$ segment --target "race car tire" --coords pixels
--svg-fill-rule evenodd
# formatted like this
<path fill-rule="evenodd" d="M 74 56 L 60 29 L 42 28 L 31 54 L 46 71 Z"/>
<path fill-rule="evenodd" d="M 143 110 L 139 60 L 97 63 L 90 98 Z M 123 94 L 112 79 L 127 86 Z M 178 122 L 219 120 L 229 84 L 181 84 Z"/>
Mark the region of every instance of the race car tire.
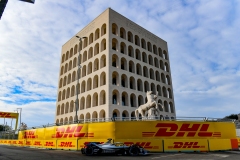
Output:
<path fill-rule="evenodd" d="M 88 146 L 85 151 L 85 154 L 88 156 L 93 155 L 93 151 L 94 151 L 92 147 L 90 146 Z"/>
<path fill-rule="evenodd" d="M 135 146 L 131 146 L 129 150 L 129 154 L 132 156 L 137 156 L 139 153 L 139 149 Z"/>

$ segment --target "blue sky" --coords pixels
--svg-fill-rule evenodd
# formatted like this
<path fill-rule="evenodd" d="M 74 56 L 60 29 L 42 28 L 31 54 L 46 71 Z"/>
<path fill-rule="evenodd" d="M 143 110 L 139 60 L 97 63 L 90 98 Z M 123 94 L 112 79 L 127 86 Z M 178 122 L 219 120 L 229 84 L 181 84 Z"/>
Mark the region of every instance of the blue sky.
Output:
<path fill-rule="evenodd" d="M 38 0 L 33 4 L 10 0 L 7 5 L 0 21 L 0 111 L 13 111 L 17 108 L 22 108 L 22 121 L 29 126 L 36 126 L 49 123 L 54 123 L 55 107 L 56 102 L 61 50 L 62 45 L 107 8 L 110 7 L 121 14 L 168 42 L 174 96 L 177 116 L 211 117 L 220 118 L 227 115 L 240 113 L 240 39 L 240 1 L 236 0 L 174 0 L 170 1 L 166 0 L 113 0 L 71 0 L 66 1 L 52 0 L 44 1 Z M 1 125 L 4 119 L 0 119 Z"/>

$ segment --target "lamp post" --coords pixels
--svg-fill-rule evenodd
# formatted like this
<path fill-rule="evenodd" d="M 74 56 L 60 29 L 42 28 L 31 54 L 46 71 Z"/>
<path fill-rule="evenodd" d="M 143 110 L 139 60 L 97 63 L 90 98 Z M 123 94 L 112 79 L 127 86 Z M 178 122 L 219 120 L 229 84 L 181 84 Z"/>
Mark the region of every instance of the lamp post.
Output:
<path fill-rule="evenodd" d="M 80 76 L 80 68 L 81 70 L 80 61 L 80 50 L 81 52 L 80 46 L 82 43 L 82 39 L 88 38 L 86 37 L 82 37 L 76 36 L 79 40 L 79 47 L 78 62 L 77 77 L 76 93 L 76 99 L 75 104 L 76 116 L 75 114 L 76 118 L 76 123 L 78 123 L 78 114 L 77 113 L 79 106 L 78 93 L 79 95 L 78 91 L 78 87 Z"/>
<path fill-rule="evenodd" d="M 19 129 L 21 125 L 21 118 L 22 108 L 17 108 L 17 113 L 19 109 L 20 111 L 20 120 L 19 123 L 20 121 Z"/>

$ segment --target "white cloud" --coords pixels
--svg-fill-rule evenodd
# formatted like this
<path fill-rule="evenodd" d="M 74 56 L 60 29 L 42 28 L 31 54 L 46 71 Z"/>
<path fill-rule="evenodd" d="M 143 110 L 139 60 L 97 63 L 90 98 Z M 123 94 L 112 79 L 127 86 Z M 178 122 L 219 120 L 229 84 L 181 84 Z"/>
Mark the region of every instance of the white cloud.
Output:
<path fill-rule="evenodd" d="M 191 0 L 185 1 L 164 1 L 154 0 L 150 3 L 148 0 L 136 1 L 118 0 L 114 1 L 108 0 L 99 0 L 83 1 L 79 2 L 78 0 L 64 1 L 53 0 L 51 1 L 36 1 L 34 5 L 27 3 L 9 1 L 0 22 L 0 66 L 1 70 L 0 75 L 0 110 L 7 110 L 12 111 L 16 108 L 23 107 L 23 118 L 26 123 L 33 124 L 50 123 L 54 121 L 55 109 L 55 102 L 51 101 L 57 97 L 57 90 L 61 50 L 61 46 L 86 25 L 106 9 L 110 7 L 168 42 L 170 60 L 175 102 L 178 116 L 212 116 L 222 117 L 234 113 L 239 113 L 238 105 L 240 102 L 239 98 L 240 64 L 240 43 L 239 39 L 240 27 L 240 5 L 239 1 L 212 0 L 213 1 L 195 1 Z M 13 93 L 16 86 L 20 87 L 21 93 Z M 24 100 L 30 101 L 24 105 Z M 37 116 L 36 113 L 41 113 L 41 116 Z"/>

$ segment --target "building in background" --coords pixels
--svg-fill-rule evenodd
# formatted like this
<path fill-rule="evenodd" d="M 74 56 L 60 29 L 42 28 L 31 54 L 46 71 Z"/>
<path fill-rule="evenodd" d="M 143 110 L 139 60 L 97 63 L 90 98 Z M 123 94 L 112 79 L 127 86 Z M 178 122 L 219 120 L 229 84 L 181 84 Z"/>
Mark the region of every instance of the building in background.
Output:
<path fill-rule="evenodd" d="M 135 109 L 139 106 L 146 103 L 146 92 L 151 90 L 155 94 L 159 94 L 158 101 L 165 107 L 161 111 L 161 116 L 167 119 L 174 119 L 176 115 L 174 100 L 169 57 L 168 53 L 167 42 L 158 37 L 135 23 L 116 12 L 109 8 L 76 34 L 80 37 L 85 37 L 79 47 L 79 39 L 74 36 L 62 46 L 62 50 L 58 86 L 58 94 L 56 106 L 56 114 L 55 119 L 56 123 L 71 123 L 76 120 L 75 106 L 76 94 L 78 63 L 78 53 L 80 48 L 80 62 L 81 66 L 80 73 L 80 78 L 78 86 L 79 108 L 77 112 L 77 116 L 79 120 L 90 121 L 101 121 L 107 118 L 115 117 L 121 119 L 130 119 L 135 117 Z"/>

